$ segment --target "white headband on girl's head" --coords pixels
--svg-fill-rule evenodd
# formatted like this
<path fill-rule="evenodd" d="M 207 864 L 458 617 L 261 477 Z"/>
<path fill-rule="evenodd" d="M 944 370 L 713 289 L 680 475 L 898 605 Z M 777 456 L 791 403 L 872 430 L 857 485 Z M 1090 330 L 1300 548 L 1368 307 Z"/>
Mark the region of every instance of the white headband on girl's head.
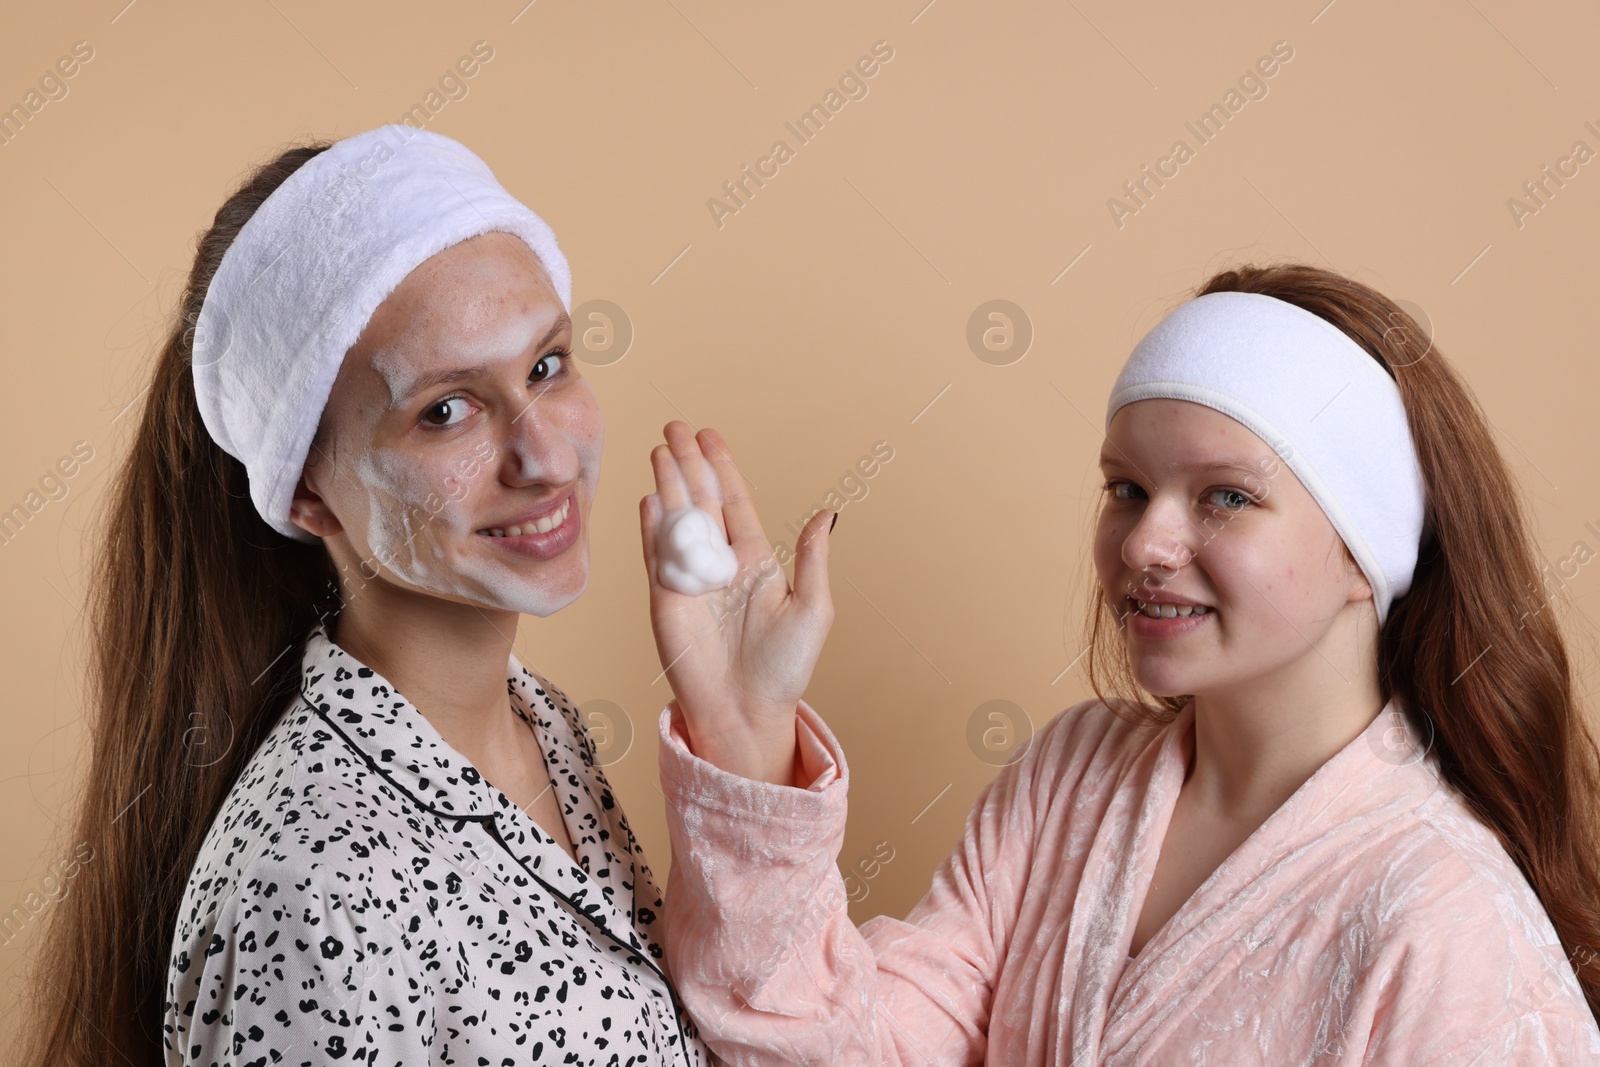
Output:
<path fill-rule="evenodd" d="M 200 414 L 213 440 L 248 469 L 251 499 L 264 520 L 285 536 L 306 542 L 317 539 L 288 520 L 290 504 L 318 424 L 344 356 L 379 305 L 418 264 L 454 244 L 486 232 L 508 232 L 521 238 L 542 264 L 569 314 L 571 306 L 571 271 L 548 224 L 499 185 L 486 163 L 457 141 L 436 133 L 395 123 L 338 141 L 303 164 L 267 197 L 226 250 L 204 298 L 193 340 L 193 375 Z"/>
<path fill-rule="evenodd" d="M 1262 294 L 1228 291 L 1202 295 L 1175 308 L 1138 342 L 1113 387 L 1106 413 L 1107 432 L 1117 409 L 1141 399 L 1162 398 L 1185 400 L 1211 407 L 1249 428 L 1276 452 L 1320 505 L 1372 587 L 1380 627 L 1386 622 L 1391 604 L 1410 589 L 1424 529 L 1426 491 L 1397 384 L 1371 355 L 1334 324 L 1292 303 Z"/>

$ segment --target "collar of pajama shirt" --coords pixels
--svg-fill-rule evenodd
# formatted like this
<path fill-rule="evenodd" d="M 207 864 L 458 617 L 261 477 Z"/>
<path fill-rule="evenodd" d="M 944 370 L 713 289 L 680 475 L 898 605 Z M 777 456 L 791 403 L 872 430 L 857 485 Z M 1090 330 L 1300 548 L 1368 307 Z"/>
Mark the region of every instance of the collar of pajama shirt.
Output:
<path fill-rule="evenodd" d="M 168 1047 L 185 1053 L 185 1062 L 251 1062 L 236 1045 L 293 1038 L 303 1056 L 345 1055 L 366 1044 L 369 1062 L 501 1062 L 503 1055 L 559 1058 L 575 1051 L 582 1063 L 643 1061 L 701 1066 L 709 1058 L 669 985 L 655 923 L 662 910 L 659 891 L 607 783 L 583 720 L 568 697 L 511 656 L 506 673 L 511 710 L 531 726 L 549 771 L 577 864 L 538 824 L 445 741 L 421 713 L 382 677 L 337 646 L 320 623 L 305 642 L 301 692 L 259 748 L 219 812 L 195 865 L 175 931 L 167 1008 Z M 276 947 L 300 947 L 302 954 L 258 970 L 250 955 L 296 914 L 310 927 L 324 914 L 328 930 L 302 930 Z M 328 943 L 347 941 L 368 960 L 342 970 Z"/>

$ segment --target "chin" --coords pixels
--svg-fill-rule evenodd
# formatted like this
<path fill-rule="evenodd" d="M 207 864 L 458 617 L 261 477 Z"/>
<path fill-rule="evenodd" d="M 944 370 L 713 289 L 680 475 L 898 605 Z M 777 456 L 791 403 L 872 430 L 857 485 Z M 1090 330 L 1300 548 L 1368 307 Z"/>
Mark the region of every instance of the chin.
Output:
<path fill-rule="evenodd" d="M 584 545 L 582 554 L 575 569 L 575 575 L 571 584 L 571 589 L 567 602 L 570 603 L 578 599 L 586 589 L 589 582 L 590 574 L 587 545 Z"/>
<path fill-rule="evenodd" d="M 530 602 L 521 609 L 521 613 L 541 617 L 546 617 L 574 603 L 587 588 L 590 573 L 587 543 L 573 546 L 571 557 L 561 557 L 551 563 L 560 562 L 567 564 L 560 568 L 559 574 L 542 573 L 537 580 L 537 593 L 527 598 Z M 528 610 L 537 605 L 541 610 Z"/>
<path fill-rule="evenodd" d="M 1142 664 L 1135 658 L 1132 664 L 1131 674 L 1139 686 L 1154 696 L 1161 697 L 1171 697 L 1194 693 L 1198 684 L 1203 684 L 1202 680 L 1194 676 L 1195 672 L 1178 668 L 1170 664 L 1158 666 Z"/>

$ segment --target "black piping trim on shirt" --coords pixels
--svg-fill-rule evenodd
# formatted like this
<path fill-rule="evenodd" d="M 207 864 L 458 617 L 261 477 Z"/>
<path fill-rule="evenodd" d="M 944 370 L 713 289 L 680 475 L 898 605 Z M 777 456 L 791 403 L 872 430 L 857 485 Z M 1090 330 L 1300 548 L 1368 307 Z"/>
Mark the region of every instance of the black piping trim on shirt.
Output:
<path fill-rule="evenodd" d="M 323 709 L 314 704 L 302 688 L 300 695 L 306 706 L 322 719 L 373 772 L 388 781 L 417 807 L 439 818 L 462 822 L 471 821 L 483 824 L 489 834 L 523 870 L 549 893 L 563 902 L 577 916 L 588 922 L 620 947 L 637 957 L 660 978 L 667 989 L 684 1059 L 689 1059 L 687 1038 L 683 1030 L 679 1005 L 670 981 L 662 969 L 656 966 L 647 953 L 620 939 L 601 918 L 591 915 L 565 894 L 527 866 L 500 834 L 495 811 L 485 815 L 472 815 L 440 810 L 424 802 L 377 763 L 367 751 L 353 740 Z"/>
<path fill-rule="evenodd" d="M 382 777 L 408 798 L 414 805 L 431 814 L 448 819 L 479 819 L 493 816 L 481 816 L 464 814 L 460 812 L 441 810 L 425 802 L 399 781 L 385 768 L 380 765 L 364 748 L 353 740 L 324 710 L 312 703 L 307 694 L 302 690 L 300 694 L 303 702 L 331 728 L 344 742 L 347 746 L 361 758 L 374 773 Z"/>
<path fill-rule="evenodd" d="M 680 1039 L 680 1049 L 685 1060 L 689 1059 L 688 1042 L 683 1030 L 677 998 L 670 981 L 662 970 L 655 965 L 646 952 L 642 952 L 618 938 L 603 921 L 587 913 L 580 906 L 526 865 L 500 834 L 496 817 L 492 815 L 483 821 L 490 835 L 523 870 L 549 892 L 566 903 L 575 914 L 589 921 L 620 947 L 635 955 L 648 967 L 659 976 L 668 992 L 668 1000 L 673 1009 L 675 1023 Z"/>

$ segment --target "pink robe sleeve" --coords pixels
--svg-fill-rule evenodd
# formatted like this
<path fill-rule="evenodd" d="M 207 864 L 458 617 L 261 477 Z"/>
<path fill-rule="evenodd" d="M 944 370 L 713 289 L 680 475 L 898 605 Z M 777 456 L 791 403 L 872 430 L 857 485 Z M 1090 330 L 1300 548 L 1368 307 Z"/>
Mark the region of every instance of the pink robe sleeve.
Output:
<path fill-rule="evenodd" d="M 752 781 L 721 770 L 688 750 L 681 712 L 674 701 L 662 713 L 660 763 L 672 852 L 666 899 L 666 956 L 675 987 L 710 1049 L 735 1065 L 979 1064 L 984 1056 L 992 989 L 1016 908 L 1013 869 L 1025 869 L 1034 836 L 1025 782 L 1033 763 L 1026 755 L 986 785 L 968 818 L 962 841 L 937 870 L 930 890 L 903 922 L 880 916 L 857 929 L 849 918 L 845 886 L 837 864 L 846 825 L 848 769 L 837 741 L 813 709 L 801 701 L 797 726 L 802 788 Z"/>

